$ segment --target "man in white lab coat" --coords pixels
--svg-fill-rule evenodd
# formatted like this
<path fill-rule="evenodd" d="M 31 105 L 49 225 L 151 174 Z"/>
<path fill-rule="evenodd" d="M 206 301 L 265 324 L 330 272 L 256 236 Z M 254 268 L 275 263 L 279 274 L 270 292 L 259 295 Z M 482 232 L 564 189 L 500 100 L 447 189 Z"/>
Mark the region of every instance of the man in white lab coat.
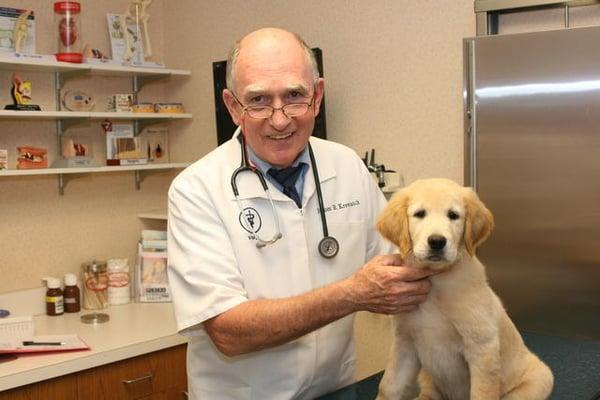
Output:
<path fill-rule="evenodd" d="M 386 201 L 355 152 L 341 145 L 310 136 L 323 96 L 324 85 L 309 47 L 296 35 L 280 29 L 268 28 L 250 33 L 235 45 L 228 60 L 228 83 L 223 98 L 238 128 L 233 138 L 186 169 L 174 181 L 169 191 L 169 274 L 178 329 L 191 337 L 188 348 L 188 374 L 190 398 L 195 400 L 290 399 L 312 399 L 352 382 L 355 360 L 352 325 L 354 312 L 362 310 L 390 314 L 412 310 L 424 301 L 430 287 L 427 277 L 430 272 L 402 267 L 398 255 L 384 255 L 393 249 L 379 237 L 374 222 Z M 324 236 L 318 192 L 320 186 L 329 235 L 339 242 L 339 253 L 333 258 L 324 257 L 317 248 Z M 239 208 L 232 187 L 231 177 L 244 158 L 266 178 L 274 209 L 256 174 L 246 171 L 235 178 L 240 201 Z M 277 169 L 294 166 L 292 189 L 277 180 Z M 282 238 L 263 247 L 257 247 L 256 235 L 266 241 L 277 236 L 280 230 Z M 318 183 L 313 170 L 318 169 Z"/>

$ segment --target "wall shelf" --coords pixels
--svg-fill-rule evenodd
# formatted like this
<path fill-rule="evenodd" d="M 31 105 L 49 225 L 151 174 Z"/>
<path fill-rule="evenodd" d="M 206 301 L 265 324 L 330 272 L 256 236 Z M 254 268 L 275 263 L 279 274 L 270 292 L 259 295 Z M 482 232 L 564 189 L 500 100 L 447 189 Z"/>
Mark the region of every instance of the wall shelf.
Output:
<path fill-rule="evenodd" d="M 43 120 L 59 120 L 82 119 L 88 119 L 101 120 L 105 119 L 124 120 L 155 120 L 159 121 L 163 120 L 167 121 L 181 119 L 192 119 L 192 113 L 144 113 L 122 112 L 84 112 L 62 111 L 26 111 L 0 110 L 0 119 L 11 119 L 24 120 L 28 119 Z"/>
<path fill-rule="evenodd" d="M 0 110 L 0 121 L 16 120 L 21 121 L 41 121 L 45 120 L 56 121 L 57 134 L 60 140 L 66 129 L 74 125 L 90 120 L 128 120 L 133 121 L 135 135 L 139 134 L 144 127 L 153 124 L 193 118 L 191 113 L 144 113 L 122 112 L 77 112 L 60 110 L 61 98 L 61 90 L 65 82 L 71 78 L 84 75 L 96 76 L 125 77 L 131 79 L 134 101 L 137 100 L 138 93 L 142 86 L 152 81 L 173 76 L 190 76 L 191 72 L 187 70 L 124 65 L 97 62 L 76 64 L 56 61 L 53 56 L 41 55 L 16 55 L 0 55 L 0 71 L 29 71 L 49 73 L 53 73 L 55 86 L 54 90 L 57 111 L 26 111 Z M 86 174 L 99 173 L 133 171 L 135 175 L 135 186 L 139 190 L 142 182 L 149 174 L 172 169 L 181 169 L 187 167 L 189 163 L 162 163 L 134 165 L 66 168 L 54 168 L 23 170 L 0 170 L 0 177 L 12 177 L 54 175 L 58 177 L 58 183 L 59 193 L 63 196 L 65 187 L 69 181 Z"/>
<path fill-rule="evenodd" d="M 58 182 L 59 194 L 64 195 L 64 189 L 69 181 L 86 174 L 95 173 L 125 172 L 130 171 L 135 172 L 135 177 L 136 189 L 140 189 L 142 181 L 150 174 L 162 171 L 176 169 L 183 169 L 190 165 L 189 163 L 162 163 L 160 164 L 150 164 L 136 165 L 114 166 L 88 167 L 63 168 L 27 169 L 17 170 L 0 170 L 0 177 L 31 176 L 54 175 L 58 175 Z"/>
<path fill-rule="evenodd" d="M 83 63 L 79 64 L 55 61 L 45 58 L 35 58 L 34 56 L 12 57 L 0 56 L 0 70 L 12 70 L 42 72 L 53 72 L 66 73 L 71 72 L 80 73 L 88 73 L 94 75 L 132 77 L 150 77 L 191 76 L 191 71 L 179 69 L 155 68 L 132 66 L 107 63 L 103 64 L 89 63 Z"/>

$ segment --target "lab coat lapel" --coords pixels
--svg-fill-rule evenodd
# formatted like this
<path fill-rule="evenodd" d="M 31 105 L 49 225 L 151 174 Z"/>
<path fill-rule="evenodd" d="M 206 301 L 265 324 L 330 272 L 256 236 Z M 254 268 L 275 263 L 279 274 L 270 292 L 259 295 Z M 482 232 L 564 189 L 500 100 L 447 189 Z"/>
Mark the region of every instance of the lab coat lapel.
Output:
<path fill-rule="evenodd" d="M 335 177 L 336 173 L 332 159 L 325 154 L 323 154 L 319 141 L 319 139 L 311 138 L 310 141 L 315 158 L 316 165 L 321 185 L 325 182 Z M 315 193 L 316 189 L 312 167 L 309 163 L 309 168 L 306 174 L 305 179 L 303 193 L 303 199 L 302 203 L 304 206 L 314 193 Z"/>

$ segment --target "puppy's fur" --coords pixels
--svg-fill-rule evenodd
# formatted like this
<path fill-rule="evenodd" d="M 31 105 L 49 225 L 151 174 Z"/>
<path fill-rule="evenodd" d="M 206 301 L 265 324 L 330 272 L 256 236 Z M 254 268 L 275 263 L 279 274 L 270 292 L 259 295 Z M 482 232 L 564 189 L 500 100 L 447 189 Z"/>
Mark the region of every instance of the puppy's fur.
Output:
<path fill-rule="evenodd" d="M 415 311 L 399 314 L 393 317 L 393 344 L 389 360 L 379 388 L 378 400 L 418 399 L 423 400 L 543 400 L 550 395 L 553 385 L 553 377 L 549 368 L 526 348 L 520 335 L 497 297 L 487 283 L 484 267 L 474 255 L 475 250 L 489 235 L 493 227 L 493 216 L 472 190 L 445 179 L 428 179 L 416 182 L 396 193 L 380 217 L 377 227 L 383 236 L 398 246 L 406 265 L 418 268 L 428 268 L 442 272 L 431 277 L 432 289 L 426 301 Z"/>

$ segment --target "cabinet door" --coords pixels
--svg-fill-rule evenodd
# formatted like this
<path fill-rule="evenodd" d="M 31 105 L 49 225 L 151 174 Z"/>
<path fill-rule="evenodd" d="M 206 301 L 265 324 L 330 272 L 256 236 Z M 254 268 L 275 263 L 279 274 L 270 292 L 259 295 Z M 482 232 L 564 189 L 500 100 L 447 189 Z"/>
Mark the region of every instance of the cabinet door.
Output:
<path fill-rule="evenodd" d="M 77 380 L 75 375 L 69 375 L 60 377 L 29 385 L 13 389 L 0 393 L 0 400 L 78 400 L 77 393 Z"/>

